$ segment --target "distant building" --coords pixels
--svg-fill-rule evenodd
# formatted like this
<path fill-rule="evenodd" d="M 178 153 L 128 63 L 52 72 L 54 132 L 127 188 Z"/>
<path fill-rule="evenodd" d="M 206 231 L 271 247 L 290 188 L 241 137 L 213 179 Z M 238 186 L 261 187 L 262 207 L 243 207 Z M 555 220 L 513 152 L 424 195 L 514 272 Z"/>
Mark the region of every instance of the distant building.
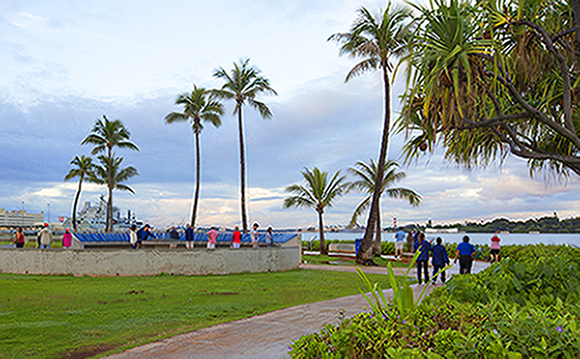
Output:
<path fill-rule="evenodd" d="M 25 228 L 39 226 L 43 224 L 44 220 L 44 212 L 37 213 L 27 213 L 26 210 L 8 211 L 4 209 L 0 208 L 0 227 L 10 228 L 19 227 L 23 227 Z"/>

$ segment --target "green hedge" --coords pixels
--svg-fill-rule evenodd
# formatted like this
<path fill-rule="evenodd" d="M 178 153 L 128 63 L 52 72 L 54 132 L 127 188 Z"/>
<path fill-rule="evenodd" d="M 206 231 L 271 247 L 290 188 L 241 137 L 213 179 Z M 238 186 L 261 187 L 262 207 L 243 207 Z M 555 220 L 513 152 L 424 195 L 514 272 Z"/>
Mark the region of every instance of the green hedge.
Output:
<path fill-rule="evenodd" d="M 367 312 L 345 320 L 339 326 L 328 325 L 319 332 L 299 338 L 291 346 L 291 358 L 457 358 L 576 358 L 580 357 L 580 282 L 578 272 L 580 268 L 580 249 L 574 247 L 536 245 L 532 246 L 510 246 L 504 250 L 504 259 L 482 272 L 474 275 L 453 276 L 446 286 L 435 290 L 417 309 L 406 316 L 397 313 L 387 316 Z"/>

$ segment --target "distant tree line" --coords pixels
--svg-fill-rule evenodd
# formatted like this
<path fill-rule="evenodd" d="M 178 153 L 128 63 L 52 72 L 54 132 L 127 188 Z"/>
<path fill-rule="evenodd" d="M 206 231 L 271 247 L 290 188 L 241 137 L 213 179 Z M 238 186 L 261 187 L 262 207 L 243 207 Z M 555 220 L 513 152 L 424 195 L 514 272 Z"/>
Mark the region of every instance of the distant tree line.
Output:
<path fill-rule="evenodd" d="M 443 225 L 434 225 L 433 228 L 442 229 L 458 228 L 458 231 L 472 233 L 492 233 L 496 231 L 518 233 L 538 232 L 543 233 L 580 233 L 580 217 L 570 218 L 560 220 L 556 214 L 543 217 L 537 219 L 533 218 L 525 220 L 514 221 L 504 218 L 499 218 L 486 222 L 482 222 L 468 221 L 463 224 Z"/>

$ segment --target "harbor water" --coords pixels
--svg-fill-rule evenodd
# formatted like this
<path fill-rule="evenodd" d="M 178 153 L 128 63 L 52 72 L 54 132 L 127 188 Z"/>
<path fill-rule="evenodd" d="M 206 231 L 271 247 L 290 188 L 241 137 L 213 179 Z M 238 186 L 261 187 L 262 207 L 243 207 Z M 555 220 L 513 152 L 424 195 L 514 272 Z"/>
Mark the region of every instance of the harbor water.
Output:
<path fill-rule="evenodd" d="M 580 247 L 580 234 L 576 233 L 572 234 L 531 233 L 530 233 L 500 233 L 501 245 L 513 245 L 544 244 L 565 244 Z M 465 235 L 470 236 L 470 243 L 482 245 L 491 243 L 490 240 L 494 233 L 426 233 L 426 238 L 430 241 L 440 236 L 445 243 L 460 243 Z M 326 240 L 354 240 L 362 238 L 365 232 L 328 232 L 324 234 Z M 303 241 L 307 241 L 318 240 L 318 233 L 312 232 L 304 232 L 302 236 Z M 382 241 L 393 241 L 394 232 L 382 232 Z"/>

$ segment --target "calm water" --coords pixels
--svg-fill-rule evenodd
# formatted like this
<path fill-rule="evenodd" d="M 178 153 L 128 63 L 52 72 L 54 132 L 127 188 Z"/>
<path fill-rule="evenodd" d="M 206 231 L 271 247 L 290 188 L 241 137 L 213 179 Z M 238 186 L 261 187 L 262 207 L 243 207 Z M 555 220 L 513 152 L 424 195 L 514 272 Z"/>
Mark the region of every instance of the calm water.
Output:
<path fill-rule="evenodd" d="M 502 233 L 499 235 L 502 245 L 507 245 L 514 244 L 518 245 L 535 244 L 566 244 L 580 247 L 580 234 L 528 234 Z M 458 243 L 462 241 L 463 236 L 467 234 L 470 238 L 470 243 L 475 244 L 491 244 L 490 238 L 493 236 L 493 233 L 426 233 L 427 240 L 435 239 L 437 237 L 441 237 L 444 242 L 454 243 Z M 364 237 L 364 232 L 359 232 L 355 233 L 349 232 L 330 232 L 325 234 L 325 239 L 330 240 L 354 240 Z M 302 233 L 302 239 L 305 241 L 318 240 L 318 234 L 312 232 Z M 393 233 L 387 232 L 382 232 L 382 241 L 393 241 Z"/>

